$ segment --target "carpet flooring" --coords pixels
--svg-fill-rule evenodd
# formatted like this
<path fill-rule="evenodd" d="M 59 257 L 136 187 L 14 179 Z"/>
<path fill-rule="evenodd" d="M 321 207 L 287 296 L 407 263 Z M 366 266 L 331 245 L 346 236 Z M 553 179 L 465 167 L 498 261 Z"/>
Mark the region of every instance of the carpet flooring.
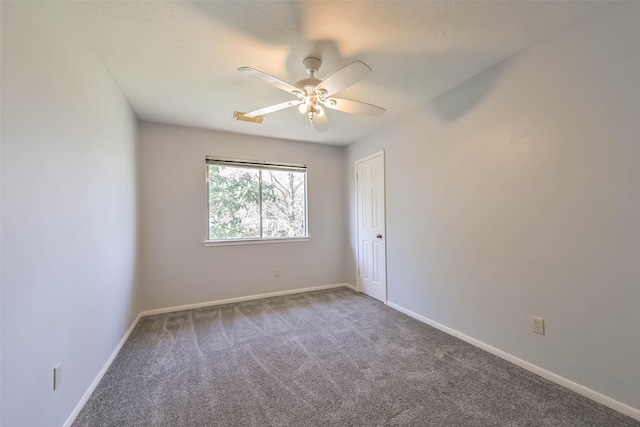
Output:
<path fill-rule="evenodd" d="M 373 299 L 345 288 L 338 288 L 146 317 L 141 320 L 76 420 L 74 426 L 492 426 L 640 426 L 637 422 L 396 311 Z"/>

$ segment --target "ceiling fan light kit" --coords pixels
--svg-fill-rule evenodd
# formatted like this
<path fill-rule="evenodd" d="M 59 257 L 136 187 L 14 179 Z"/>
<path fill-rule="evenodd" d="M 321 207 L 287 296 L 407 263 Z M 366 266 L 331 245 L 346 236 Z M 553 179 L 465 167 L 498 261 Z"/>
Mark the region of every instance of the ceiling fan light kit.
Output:
<path fill-rule="evenodd" d="M 242 67 L 237 70 L 256 77 L 277 88 L 290 93 L 298 99 L 273 105 L 243 114 L 243 118 L 254 118 L 292 107 L 297 106 L 299 111 L 306 115 L 313 128 L 318 132 L 323 132 L 328 130 L 327 116 L 324 107 L 352 114 L 358 114 L 376 117 L 382 116 L 386 110 L 381 107 L 358 101 L 332 97 L 334 94 L 356 83 L 373 70 L 362 61 L 355 61 L 334 72 L 323 80 L 318 79 L 314 76 L 323 62 L 317 57 L 308 57 L 303 60 L 303 64 L 309 76 L 293 84 L 288 83 L 270 75 L 250 67 Z"/>

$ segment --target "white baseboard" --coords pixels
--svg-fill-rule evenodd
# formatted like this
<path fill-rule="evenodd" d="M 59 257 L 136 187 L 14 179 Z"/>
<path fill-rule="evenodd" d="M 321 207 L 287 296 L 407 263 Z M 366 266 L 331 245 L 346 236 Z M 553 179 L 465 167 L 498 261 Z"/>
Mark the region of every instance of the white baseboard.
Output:
<path fill-rule="evenodd" d="M 291 290 L 279 291 L 261 294 L 217 300 L 199 303 L 176 306 L 150 310 L 147 310 L 140 313 L 142 317 L 173 312 L 188 310 L 211 306 L 227 304 L 246 301 L 273 297 L 301 293 L 323 290 L 344 287 L 350 287 L 350 285 L 343 283 L 338 284 L 324 285 L 320 286 L 301 288 Z"/>
<path fill-rule="evenodd" d="M 118 344 L 108 359 L 87 390 L 68 418 L 63 425 L 63 427 L 71 427 L 76 418 L 86 403 L 105 374 L 131 334 L 142 316 L 141 317 L 141 312 L 134 320 L 123 337 Z"/>
<path fill-rule="evenodd" d="M 354 291 L 356 292 L 360 292 L 359 291 L 356 286 L 352 285 L 348 283 L 343 283 L 342 285 L 345 287 L 349 288 Z"/>
<path fill-rule="evenodd" d="M 388 301 L 387 305 L 392 308 L 426 324 L 464 341 L 518 366 L 573 391 L 594 401 L 610 408 L 630 417 L 640 421 L 640 410 L 620 402 L 586 387 L 517 357 L 460 332 L 414 312 L 392 302 Z"/>

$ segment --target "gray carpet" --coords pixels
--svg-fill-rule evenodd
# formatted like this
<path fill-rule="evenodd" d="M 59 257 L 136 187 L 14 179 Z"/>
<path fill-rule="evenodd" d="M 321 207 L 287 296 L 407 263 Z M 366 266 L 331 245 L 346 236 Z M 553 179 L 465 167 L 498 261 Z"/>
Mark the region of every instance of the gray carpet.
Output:
<path fill-rule="evenodd" d="M 404 315 L 368 297 L 344 288 L 198 309 L 143 318 L 138 325 L 75 422 L 74 426 L 373 426 L 379 425 L 444 426 L 640 426 L 637 422 Z"/>

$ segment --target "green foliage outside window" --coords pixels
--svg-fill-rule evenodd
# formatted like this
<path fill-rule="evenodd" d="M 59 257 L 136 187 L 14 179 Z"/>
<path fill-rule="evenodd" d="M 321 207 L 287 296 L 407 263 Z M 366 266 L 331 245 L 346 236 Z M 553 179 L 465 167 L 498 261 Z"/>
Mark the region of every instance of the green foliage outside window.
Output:
<path fill-rule="evenodd" d="M 251 238 L 271 238 L 304 236 L 306 232 L 305 221 L 306 221 L 305 172 L 295 171 L 246 168 L 215 165 L 208 165 L 209 199 L 209 239 L 216 240 Z M 262 190 L 260 186 L 260 179 L 262 179 Z"/>

